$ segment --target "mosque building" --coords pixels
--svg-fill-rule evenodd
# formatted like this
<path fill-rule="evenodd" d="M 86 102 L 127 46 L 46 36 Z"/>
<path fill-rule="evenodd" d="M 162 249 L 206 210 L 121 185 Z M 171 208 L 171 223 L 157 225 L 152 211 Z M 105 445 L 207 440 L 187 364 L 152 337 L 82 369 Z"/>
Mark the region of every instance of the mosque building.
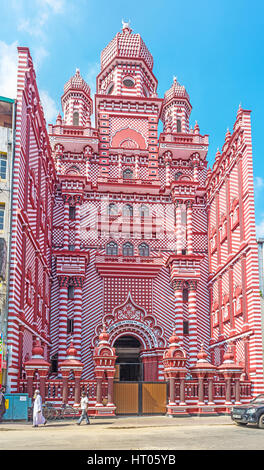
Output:
<path fill-rule="evenodd" d="M 247 402 L 250 398 L 264 391 L 260 303 L 258 269 L 258 251 L 255 231 L 250 111 L 239 107 L 232 132 L 227 131 L 222 151 L 217 151 L 213 168 L 208 167 L 207 156 L 209 141 L 207 134 L 202 135 L 197 120 L 193 129 L 190 125 L 191 101 L 188 92 L 175 76 L 163 98 L 157 95 L 157 79 L 153 72 L 153 58 L 140 34 L 135 34 L 127 22 L 101 53 L 101 69 L 96 80 L 96 93 L 93 100 L 90 88 L 78 69 L 65 85 L 61 99 L 62 113 L 47 128 L 38 92 L 33 63 L 28 49 L 19 47 L 18 82 L 10 272 L 8 335 L 8 384 L 11 391 L 27 391 L 31 395 L 34 386 L 38 386 L 44 399 L 58 403 L 78 403 L 82 389 L 88 392 L 91 413 L 98 415 L 165 413 L 173 415 L 195 412 L 214 413 L 228 410 L 233 403 Z"/>

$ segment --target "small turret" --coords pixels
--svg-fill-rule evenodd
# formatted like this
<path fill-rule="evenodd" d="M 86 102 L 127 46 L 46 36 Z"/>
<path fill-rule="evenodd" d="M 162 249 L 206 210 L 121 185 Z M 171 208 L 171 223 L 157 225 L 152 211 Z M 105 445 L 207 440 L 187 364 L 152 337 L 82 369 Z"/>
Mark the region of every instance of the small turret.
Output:
<path fill-rule="evenodd" d="M 61 99 L 64 116 L 64 123 L 68 125 L 90 127 L 90 117 L 93 111 L 93 104 L 92 100 L 90 96 L 90 87 L 81 76 L 79 69 L 76 69 L 75 75 L 68 80 L 64 87 L 64 93 Z"/>

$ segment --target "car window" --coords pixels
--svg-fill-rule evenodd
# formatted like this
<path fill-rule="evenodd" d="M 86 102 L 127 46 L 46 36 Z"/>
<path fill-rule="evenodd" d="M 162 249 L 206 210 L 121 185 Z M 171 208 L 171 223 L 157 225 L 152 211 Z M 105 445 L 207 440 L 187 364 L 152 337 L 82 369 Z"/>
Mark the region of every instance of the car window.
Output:
<path fill-rule="evenodd" d="M 251 403 L 257 404 L 255 403 L 262 404 L 264 405 L 264 397 L 256 397 Z"/>

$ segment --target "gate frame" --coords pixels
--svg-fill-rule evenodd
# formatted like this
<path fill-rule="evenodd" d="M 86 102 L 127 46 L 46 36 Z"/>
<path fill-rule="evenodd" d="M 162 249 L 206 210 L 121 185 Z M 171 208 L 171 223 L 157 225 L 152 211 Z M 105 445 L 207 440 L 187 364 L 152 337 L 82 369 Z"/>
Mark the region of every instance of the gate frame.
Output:
<path fill-rule="evenodd" d="M 143 405 L 142 401 L 143 397 L 143 384 L 161 384 L 166 385 L 166 406 L 168 405 L 169 389 L 169 383 L 166 381 L 114 381 L 114 386 L 121 383 L 124 384 L 138 384 L 138 412 L 136 413 L 117 413 L 116 411 L 116 415 L 123 416 L 127 415 L 134 416 L 139 416 L 166 415 L 167 413 L 167 407 L 165 412 L 163 413 L 143 413 L 142 408 L 143 410 Z"/>

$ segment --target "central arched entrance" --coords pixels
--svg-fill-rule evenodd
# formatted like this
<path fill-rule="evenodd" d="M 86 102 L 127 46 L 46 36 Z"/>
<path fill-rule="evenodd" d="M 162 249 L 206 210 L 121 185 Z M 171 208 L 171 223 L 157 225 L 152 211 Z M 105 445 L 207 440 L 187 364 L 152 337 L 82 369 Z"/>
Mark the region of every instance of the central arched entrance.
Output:
<path fill-rule="evenodd" d="M 122 382 L 138 382 L 143 380 L 143 365 L 140 359 L 141 343 L 136 337 L 125 335 L 120 337 L 115 341 L 114 346 L 116 350 L 117 359 L 116 362 L 116 379 Z"/>

